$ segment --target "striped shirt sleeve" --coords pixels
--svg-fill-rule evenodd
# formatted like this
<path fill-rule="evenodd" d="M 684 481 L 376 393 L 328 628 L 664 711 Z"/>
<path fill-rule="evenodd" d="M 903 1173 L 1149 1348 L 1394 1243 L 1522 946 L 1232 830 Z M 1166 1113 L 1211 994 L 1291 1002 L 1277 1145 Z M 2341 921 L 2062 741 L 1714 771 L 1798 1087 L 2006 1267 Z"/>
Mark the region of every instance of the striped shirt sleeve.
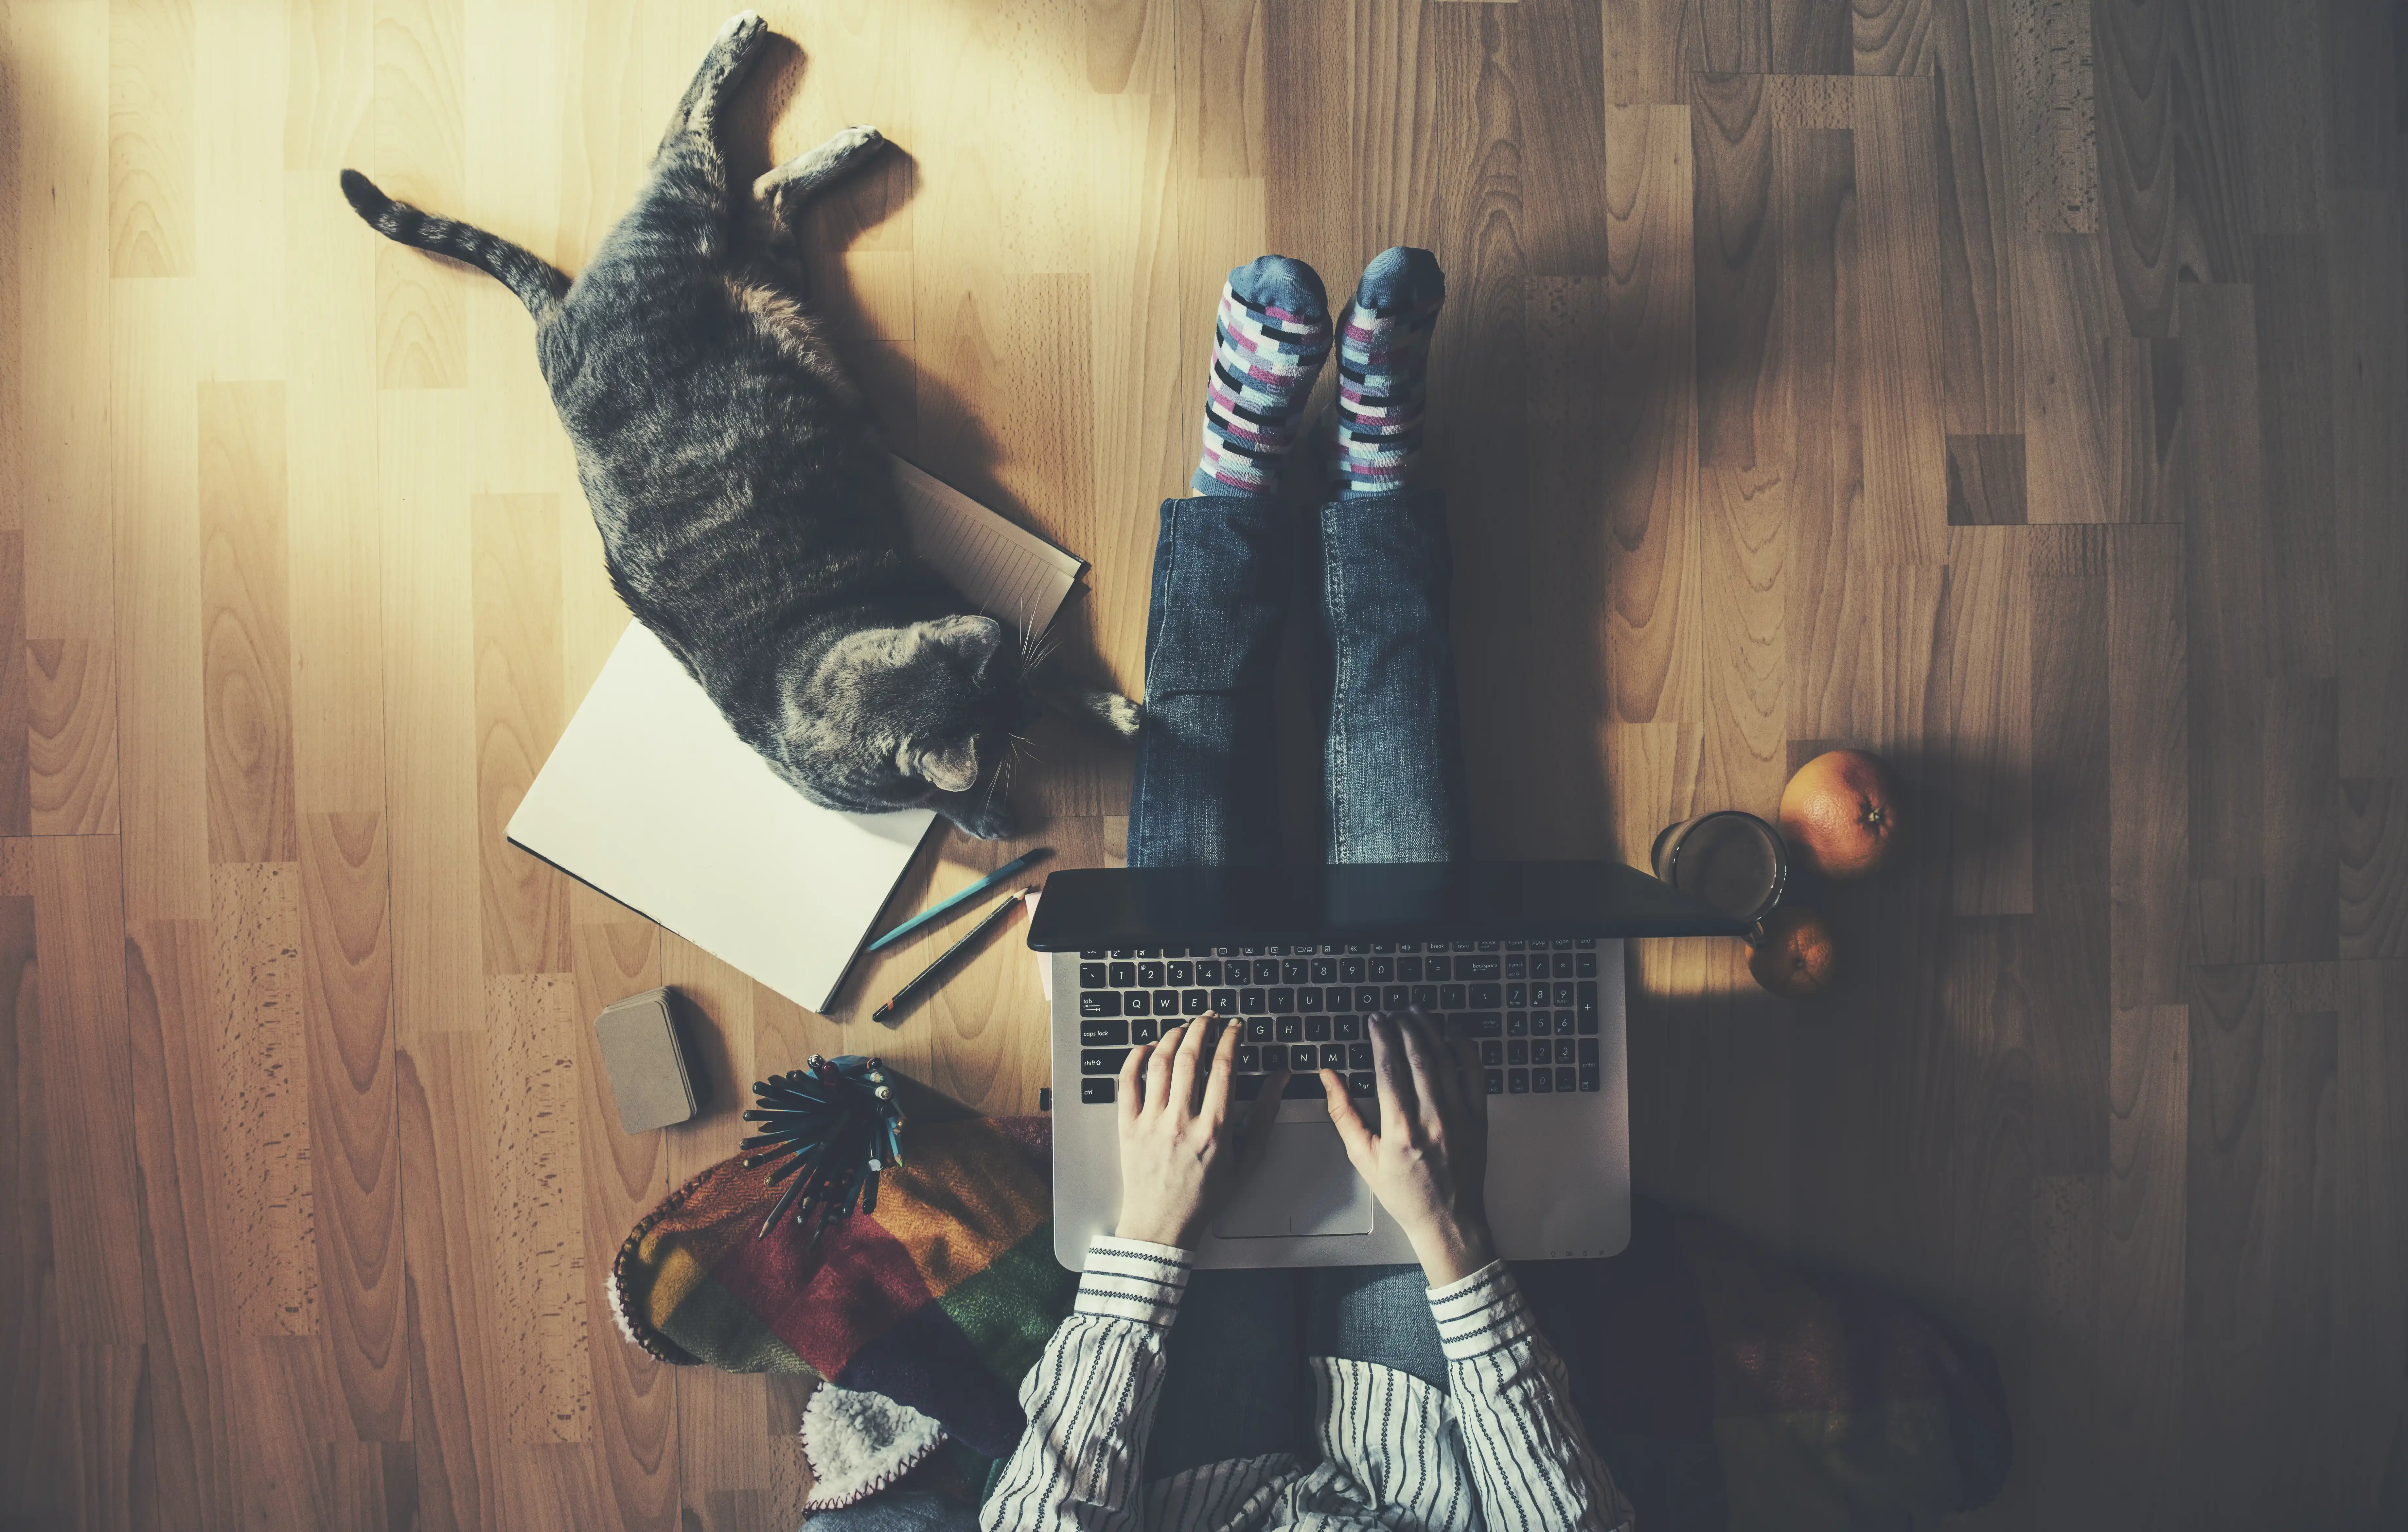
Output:
<path fill-rule="evenodd" d="M 1028 1425 L 980 1515 L 982 1532 L 1137 1532 L 1141 1521 L 1142 1458 L 1165 1365 L 1164 1338 L 1176 1315 L 1192 1265 L 1191 1253 L 1173 1247 L 1098 1236 L 1091 1246 L 1077 1299 L 1020 1390 Z"/>
<path fill-rule="evenodd" d="M 1428 1295 L 1449 1371 L 1450 1400 L 1487 1532 L 1606 1532 L 1629 1526 L 1634 1514 L 1588 1441 L 1584 1429 L 1570 1407 L 1569 1381 L 1560 1359 L 1535 1324 L 1508 1267 L 1500 1260 Z"/>

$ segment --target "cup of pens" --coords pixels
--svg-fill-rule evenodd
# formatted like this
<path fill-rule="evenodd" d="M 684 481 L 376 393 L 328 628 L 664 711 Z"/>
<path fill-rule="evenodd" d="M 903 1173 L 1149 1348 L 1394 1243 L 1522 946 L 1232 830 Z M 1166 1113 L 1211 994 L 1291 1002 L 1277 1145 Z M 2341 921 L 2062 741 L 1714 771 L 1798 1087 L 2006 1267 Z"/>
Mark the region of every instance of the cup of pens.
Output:
<path fill-rule="evenodd" d="M 815 1249 L 830 1222 L 876 1210 L 880 1175 L 901 1163 L 899 1138 L 904 1121 L 881 1058 L 852 1055 L 830 1058 L 814 1053 L 802 1067 L 753 1083 L 755 1105 L 741 1115 L 760 1130 L 741 1140 L 745 1168 L 770 1167 L 767 1184 L 788 1183 L 755 1233 L 756 1239 L 766 1237 L 790 1214 L 797 1227 L 816 1220 L 810 1245 Z"/>

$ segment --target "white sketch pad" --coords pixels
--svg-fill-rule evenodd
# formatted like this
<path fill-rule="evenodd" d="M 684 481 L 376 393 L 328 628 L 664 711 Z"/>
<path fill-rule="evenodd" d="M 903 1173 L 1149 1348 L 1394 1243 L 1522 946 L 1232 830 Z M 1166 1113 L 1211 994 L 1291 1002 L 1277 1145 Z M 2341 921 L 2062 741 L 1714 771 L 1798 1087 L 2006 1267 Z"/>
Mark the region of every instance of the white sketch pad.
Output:
<path fill-rule="evenodd" d="M 926 809 L 853 815 L 808 803 L 738 737 L 702 688 L 648 629 L 631 622 L 508 825 L 508 839 L 669 929 L 798 1004 L 823 1011 L 936 817 Z M 1050 623 L 1085 565 L 898 459 L 897 485 L 915 549 L 982 610 L 1020 629 Z"/>

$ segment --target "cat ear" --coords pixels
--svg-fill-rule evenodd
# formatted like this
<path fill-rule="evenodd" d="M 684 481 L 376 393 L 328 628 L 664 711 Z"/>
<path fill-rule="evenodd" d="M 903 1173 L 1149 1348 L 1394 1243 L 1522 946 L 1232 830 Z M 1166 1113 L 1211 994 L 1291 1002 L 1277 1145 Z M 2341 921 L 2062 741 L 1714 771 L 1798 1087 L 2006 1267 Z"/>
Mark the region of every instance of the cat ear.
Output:
<path fill-rule="evenodd" d="M 1002 624 L 990 618 L 973 615 L 957 615 L 938 620 L 927 624 L 932 639 L 956 651 L 976 666 L 981 666 L 994 654 L 1001 643 Z"/>
<path fill-rule="evenodd" d="M 966 793 L 975 785 L 978 774 L 976 740 L 966 738 L 957 743 L 922 753 L 919 759 L 919 774 L 939 790 L 949 793 Z"/>

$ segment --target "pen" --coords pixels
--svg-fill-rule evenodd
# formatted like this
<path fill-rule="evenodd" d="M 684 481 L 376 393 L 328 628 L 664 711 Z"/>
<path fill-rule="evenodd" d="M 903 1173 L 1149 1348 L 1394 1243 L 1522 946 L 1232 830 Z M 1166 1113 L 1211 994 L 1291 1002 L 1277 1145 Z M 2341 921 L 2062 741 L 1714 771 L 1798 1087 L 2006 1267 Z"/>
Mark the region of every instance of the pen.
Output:
<path fill-rule="evenodd" d="M 895 944 L 967 901 L 973 899 L 1036 862 L 1052 855 L 1052 847 L 1039 847 L 1027 852 L 870 941 L 866 950 L 874 952 Z"/>
<path fill-rule="evenodd" d="M 1036 888 L 1030 887 L 1015 891 L 1002 900 L 976 925 L 872 1013 L 872 1021 L 886 1022 L 903 1006 L 924 989 L 932 985 L 948 966 L 1016 909 Z"/>

